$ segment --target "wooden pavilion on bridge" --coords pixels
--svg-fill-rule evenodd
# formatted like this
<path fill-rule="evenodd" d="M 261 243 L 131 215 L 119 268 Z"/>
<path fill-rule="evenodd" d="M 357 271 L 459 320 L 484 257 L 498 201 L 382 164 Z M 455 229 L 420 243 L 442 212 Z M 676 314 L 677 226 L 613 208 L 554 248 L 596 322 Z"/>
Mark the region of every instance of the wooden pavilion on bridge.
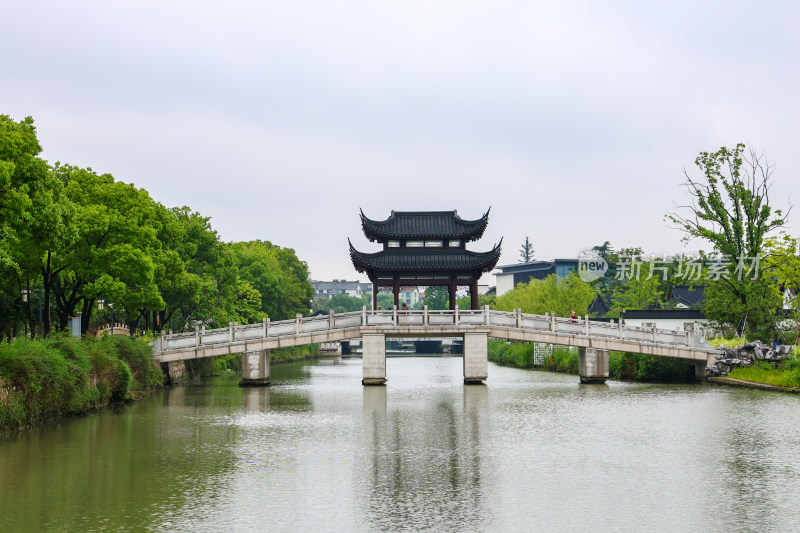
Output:
<path fill-rule="evenodd" d="M 391 288 L 394 296 L 394 305 L 399 307 L 399 295 L 401 287 L 414 286 L 444 286 L 448 288 L 450 310 L 455 308 L 456 295 L 458 286 L 469 286 L 472 309 L 478 309 L 478 281 L 482 274 L 494 268 L 500 256 L 502 240 L 488 252 L 475 252 L 466 249 L 466 243 L 480 239 L 487 227 L 489 210 L 478 220 L 464 220 L 454 211 L 392 211 L 388 219 L 380 221 L 368 219 L 361 210 L 362 229 L 368 240 L 383 244 L 383 250 L 373 253 L 366 253 L 356 250 L 350 242 L 351 259 L 358 273 L 366 273 L 373 285 L 373 309 L 377 309 L 377 294 L 381 288 Z"/>

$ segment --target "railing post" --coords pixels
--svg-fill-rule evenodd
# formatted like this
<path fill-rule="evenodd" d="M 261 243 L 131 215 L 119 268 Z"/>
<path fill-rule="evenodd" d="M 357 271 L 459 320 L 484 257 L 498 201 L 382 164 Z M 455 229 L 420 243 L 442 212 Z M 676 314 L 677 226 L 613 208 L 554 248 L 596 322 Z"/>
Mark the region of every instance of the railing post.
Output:
<path fill-rule="evenodd" d="M 484 321 L 485 325 L 490 325 L 490 316 L 489 311 L 490 309 L 488 304 L 487 303 L 484 307 Z"/>
<path fill-rule="evenodd" d="M 335 310 L 331 309 L 329 311 L 329 329 L 333 329 L 334 327 L 334 311 Z"/>
<path fill-rule="evenodd" d="M 457 326 L 459 325 L 459 308 L 457 304 L 454 307 L 454 325 Z"/>
<path fill-rule="evenodd" d="M 686 342 L 687 346 L 691 346 L 691 328 L 687 328 L 686 333 Z"/>
<path fill-rule="evenodd" d="M 589 321 L 588 312 L 586 316 L 585 314 L 585 335 L 588 336 L 590 331 L 589 326 Z"/>
<path fill-rule="evenodd" d="M 300 318 L 303 316 L 300 314 L 296 314 L 295 321 L 296 330 L 296 334 L 299 334 L 300 332 Z"/>
<path fill-rule="evenodd" d="M 522 312 L 521 311 L 521 307 L 516 309 L 516 327 L 521 327 L 522 322 L 522 318 L 521 316 Z"/>
<path fill-rule="evenodd" d="M 619 318 L 618 327 L 618 337 L 619 339 L 623 339 L 623 321 L 621 317 Z"/>
<path fill-rule="evenodd" d="M 652 340 L 655 344 L 657 341 L 657 329 L 656 325 L 653 325 L 652 328 Z"/>
<path fill-rule="evenodd" d="M 552 332 L 555 332 L 556 330 L 555 316 L 555 312 L 553 311 L 550 316 L 550 328 Z"/>
<path fill-rule="evenodd" d="M 423 325 L 427 326 L 429 323 L 428 306 L 424 304 L 423 309 Z"/>
<path fill-rule="evenodd" d="M 162 329 L 161 334 L 161 351 L 165 351 L 166 349 L 166 337 L 165 330 Z"/>
<path fill-rule="evenodd" d="M 265 316 L 262 320 L 262 335 L 265 339 L 267 336 L 267 322 L 268 320 Z"/>
<path fill-rule="evenodd" d="M 365 304 L 362 308 L 361 324 L 362 326 L 366 326 L 367 324 L 367 317 L 366 310 L 366 306 Z"/>
<path fill-rule="evenodd" d="M 268 336 L 269 334 L 270 319 L 271 318 L 267 317 L 266 322 L 265 336 Z"/>
<path fill-rule="evenodd" d="M 199 332 L 200 334 L 199 327 L 198 329 L 195 325 L 195 332 L 194 330 L 195 336 L 195 347 L 198 347 L 200 344 L 200 337 Z"/>
<path fill-rule="evenodd" d="M 393 325 L 396 326 L 398 325 L 398 319 L 397 306 L 395 305 L 392 306 L 393 318 Z"/>
<path fill-rule="evenodd" d="M 229 341 L 232 342 L 234 341 L 234 335 L 233 322 L 229 322 Z"/>

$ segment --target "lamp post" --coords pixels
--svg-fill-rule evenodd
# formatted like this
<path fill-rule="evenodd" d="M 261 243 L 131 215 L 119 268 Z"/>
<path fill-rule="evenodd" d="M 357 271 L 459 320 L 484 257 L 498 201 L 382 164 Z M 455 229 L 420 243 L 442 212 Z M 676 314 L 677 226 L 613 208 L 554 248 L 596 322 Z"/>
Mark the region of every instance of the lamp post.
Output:
<path fill-rule="evenodd" d="M 97 307 L 98 311 L 103 311 L 104 309 L 105 300 L 103 298 L 99 298 L 97 301 Z"/>
<path fill-rule="evenodd" d="M 111 311 L 111 328 L 110 333 L 113 334 L 114 329 L 114 305 L 112 302 L 108 302 L 108 306 Z M 103 311 L 106 303 L 104 299 L 101 298 L 97 300 L 97 306 L 99 311 Z"/>
<path fill-rule="evenodd" d="M 42 328 L 42 287 L 36 287 L 37 296 L 38 300 L 38 327 L 37 334 Z M 32 318 L 30 315 L 30 304 L 29 300 L 32 293 L 30 289 L 25 288 L 20 291 L 23 304 L 28 304 L 28 309 L 29 319 L 32 323 Z"/>
<path fill-rule="evenodd" d="M 29 293 L 30 293 L 29 289 L 25 288 L 20 291 L 23 304 L 27 304 L 28 310 L 28 320 L 26 325 L 31 326 L 32 319 L 30 311 L 29 297 Z M 27 332 L 27 326 L 26 327 Z"/>

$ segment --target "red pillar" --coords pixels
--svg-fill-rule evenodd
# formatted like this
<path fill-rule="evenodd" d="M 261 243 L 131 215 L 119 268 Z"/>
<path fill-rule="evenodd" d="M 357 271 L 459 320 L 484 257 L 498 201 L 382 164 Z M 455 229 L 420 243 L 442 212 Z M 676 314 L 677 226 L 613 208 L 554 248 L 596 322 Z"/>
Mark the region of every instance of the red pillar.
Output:
<path fill-rule="evenodd" d="M 399 283 L 397 277 L 395 276 L 393 285 L 394 305 L 395 307 L 399 308 Z"/>
<path fill-rule="evenodd" d="M 372 309 L 373 311 L 377 310 L 377 298 L 379 286 L 376 282 L 373 282 L 372 304 Z"/>
<path fill-rule="evenodd" d="M 451 279 L 449 286 L 449 309 L 454 311 L 456 303 L 456 297 L 457 287 L 455 279 Z"/>

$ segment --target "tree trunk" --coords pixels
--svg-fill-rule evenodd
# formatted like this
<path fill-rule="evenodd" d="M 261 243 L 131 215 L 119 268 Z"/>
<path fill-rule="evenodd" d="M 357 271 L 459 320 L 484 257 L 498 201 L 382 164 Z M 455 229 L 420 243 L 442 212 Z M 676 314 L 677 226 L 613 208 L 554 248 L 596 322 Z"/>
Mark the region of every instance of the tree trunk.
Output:
<path fill-rule="evenodd" d="M 49 336 L 51 329 L 51 313 L 50 309 L 51 287 L 52 280 L 51 263 L 51 252 L 48 250 L 46 267 L 43 271 L 43 280 L 45 296 L 44 309 L 44 336 Z"/>

